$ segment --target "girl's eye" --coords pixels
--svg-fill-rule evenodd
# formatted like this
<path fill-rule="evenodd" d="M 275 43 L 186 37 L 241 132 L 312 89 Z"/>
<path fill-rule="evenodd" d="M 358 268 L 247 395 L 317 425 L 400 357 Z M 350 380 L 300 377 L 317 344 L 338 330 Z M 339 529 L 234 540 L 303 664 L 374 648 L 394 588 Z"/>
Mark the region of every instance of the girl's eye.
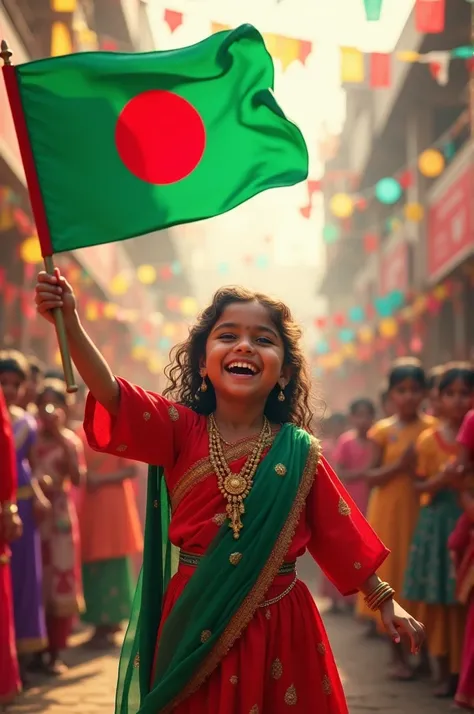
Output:
<path fill-rule="evenodd" d="M 269 338 L 265 337 L 258 337 L 256 340 L 257 342 L 265 344 L 273 344 L 271 340 Z"/>
<path fill-rule="evenodd" d="M 224 333 L 220 335 L 219 334 L 219 339 L 224 340 L 228 340 L 235 339 L 235 335 L 231 333 Z"/>

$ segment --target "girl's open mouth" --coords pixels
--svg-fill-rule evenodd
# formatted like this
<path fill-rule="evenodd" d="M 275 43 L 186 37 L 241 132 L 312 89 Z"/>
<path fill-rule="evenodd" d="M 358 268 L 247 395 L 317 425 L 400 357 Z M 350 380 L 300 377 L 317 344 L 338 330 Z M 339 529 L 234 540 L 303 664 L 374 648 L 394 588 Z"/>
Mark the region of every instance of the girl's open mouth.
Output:
<path fill-rule="evenodd" d="M 258 374 L 260 371 L 254 364 L 246 361 L 235 361 L 228 364 L 225 368 L 226 371 L 235 376 L 246 377 L 252 377 Z"/>

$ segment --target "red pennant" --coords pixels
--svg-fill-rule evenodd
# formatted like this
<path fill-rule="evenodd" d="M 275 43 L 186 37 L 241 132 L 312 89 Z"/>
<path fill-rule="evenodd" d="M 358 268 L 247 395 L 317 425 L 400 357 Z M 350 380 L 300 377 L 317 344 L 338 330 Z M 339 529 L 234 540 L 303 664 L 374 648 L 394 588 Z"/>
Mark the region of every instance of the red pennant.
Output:
<path fill-rule="evenodd" d="M 333 322 L 336 327 L 342 327 L 344 326 L 346 321 L 344 313 L 341 312 L 337 313 L 333 316 Z"/>
<path fill-rule="evenodd" d="M 355 207 L 357 211 L 361 212 L 367 209 L 368 205 L 368 200 L 362 197 L 359 197 L 355 202 Z"/>
<path fill-rule="evenodd" d="M 371 53 L 370 58 L 370 86 L 373 88 L 388 88 L 391 84 L 391 55 L 387 53 Z"/>
<path fill-rule="evenodd" d="M 379 236 L 374 233 L 368 233 L 364 235 L 363 239 L 364 253 L 369 254 L 375 253 L 378 249 L 379 245 Z"/>
<path fill-rule="evenodd" d="M 433 78 L 437 79 L 439 75 L 442 68 L 440 63 L 434 62 L 430 62 L 429 65 L 430 72 Z"/>
<path fill-rule="evenodd" d="M 172 278 L 173 274 L 171 269 L 170 266 L 163 266 L 160 270 L 160 277 L 164 280 L 168 280 Z"/>
<path fill-rule="evenodd" d="M 304 218 L 309 219 L 311 214 L 311 204 L 307 204 L 309 205 L 300 208 L 300 213 Z"/>
<path fill-rule="evenodd" d="M 444 31 L 445 25 L 445 0 L 416 0 L 415 11 L 415 18 L 416 30 L 420 33 L 440 33 Z"/>
<path fill-rule="evenodd" d="M 309 197 L 311 198 L 314 193 L 316 192 L 320 192 L 322 189 L 322 182 L 319 180 L 308 180 L 307 183 Z"/>
<path fill-rule="evenodd" d="M 319 329 L 323 329 L 326 327 L 327 323 L 327 318 L 323 317 L 318 317 L 320 318 L 316 318 L 314 321 L 315 326 Z"/>
<path fill-rule="evenodd" d="M 401 173 L 398 177 L 398 181 L 402 188 L 405 190 L 413 185 L 414 179 L 413 172 L 407 169 Z"/>
<path fill-rule="evenodd" d="M 309 55 L 312 51 L 312 42 L 308 41 L 304 41 L 300 40 L 299 45 L 299 54 L 298 59 L 304 66 Z"/>
<path fill-rule="evenodd" d="M 164 14 L 164 20 L 172 33 L 179 27 L 183 24 L 183 14 L 179 12 L 173 10 L 165 9 Z"/>

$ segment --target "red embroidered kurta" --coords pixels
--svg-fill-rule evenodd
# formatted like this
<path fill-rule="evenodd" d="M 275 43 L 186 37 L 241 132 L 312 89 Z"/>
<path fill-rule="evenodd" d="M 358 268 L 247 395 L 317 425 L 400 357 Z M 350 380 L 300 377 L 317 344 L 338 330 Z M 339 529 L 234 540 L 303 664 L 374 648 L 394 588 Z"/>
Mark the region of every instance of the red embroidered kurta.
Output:
<path fill-rule="evenodd" d="M 322 621 L 309 590 L 303 582 L 299 581 L 291 591 L 274 604 L 257 610 L 250 624 L 204 685 L 175 709 L 180 714 L 284 714 L 289 706 L 302 714 L 346 714 L 347 708 L 341 684 Z M 225 515 L 225 502 L 217 486 L 217 479 L 209 462 L 207 420 L 188 409 L 120 380 L 121 396 L 119 414 L 114 418 L 89 395 L 84 426 L 92 448 L 164 467 L 173 510 L 169 535 L 173 544 L 190 553 L 203 554 L 217 533 Z M 342 594 L 353 594 L 384 560 L 389 553 L 362 516 L 326 461 L 321 459 L 305 509 L 295 527 L 295 534 L 285 560 L 291 562 L 308 550 Z M 169 613 L 192 574 L 192 567 L 182 565 L 168 587 L 164 608 L 164 618 Z M 225 447 L 226 457 L 233 471 L 240 471 L 255 439 L 248 439 Z M 292 583 L 293 575 L 277 576 L 266 596 L 268 600 L 277 597 Z"/>
<path fill-rule="evenodd" d="M 0 705 L 12 701 L 21 688 L 17 658 L 14 627 L 13 606 L 10 566 L 10 550 L 2 535 L 2 516 L 0 516 Z M 13 438 L 8 411 L 0 388 L 0 512 L 2 503 L 16 501 L 16 461 Z"/>

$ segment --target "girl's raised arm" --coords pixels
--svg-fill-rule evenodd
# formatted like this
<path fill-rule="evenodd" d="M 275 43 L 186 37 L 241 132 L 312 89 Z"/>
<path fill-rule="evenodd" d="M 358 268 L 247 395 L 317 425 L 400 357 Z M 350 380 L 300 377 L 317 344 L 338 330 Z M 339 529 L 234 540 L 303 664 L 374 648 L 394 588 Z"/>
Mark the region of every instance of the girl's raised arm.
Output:
<path fill-rule="evenodd" d="M 39 272 L 35 293 L 38 313 L 50 322 L 55 322 L 51 311 L 59 306 L 63 312 L 72 359 L 80 375 L 94 397 L 110 414 L 116 415 L 119 409 L 120 391 L 118 384 L 109 366 L 86 332 L 81 323 L 78 315 L 75 297 L 71 286 L 56 268 L 55 275 L 50 275 L 45 272 Z"/>

